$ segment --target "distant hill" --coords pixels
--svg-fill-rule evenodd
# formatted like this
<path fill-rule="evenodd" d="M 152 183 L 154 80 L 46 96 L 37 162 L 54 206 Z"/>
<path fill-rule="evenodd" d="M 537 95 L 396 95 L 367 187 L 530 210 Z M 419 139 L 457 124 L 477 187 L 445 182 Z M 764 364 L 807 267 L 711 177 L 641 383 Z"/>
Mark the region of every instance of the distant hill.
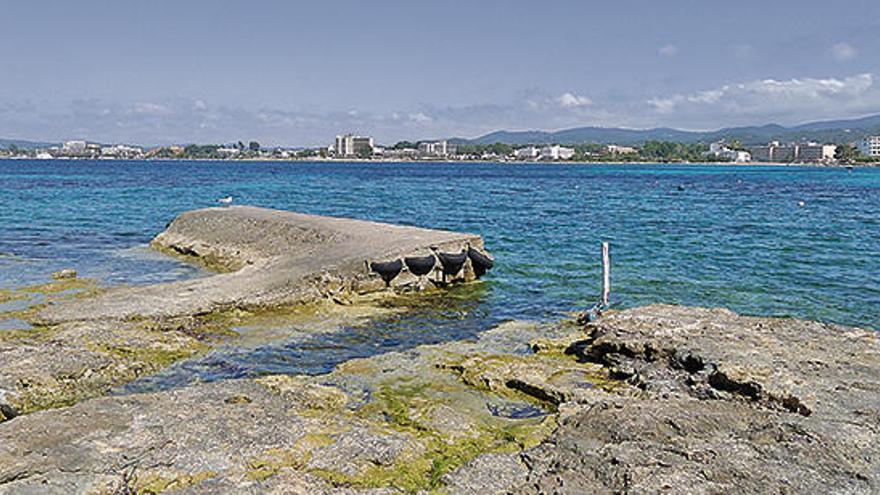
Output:
<path fill-rule="evenodd" d="M 0 149 L 7 148 L 11 145 L 18 146 L 16 147 L 27 149 L 46 148 L 57 145 L 57 143 L 38 142 L 32 141 L 9 139 L 4 139 L 0 138 Z"/>
<path fill-rule="evenodd" d="M 786 141 L 794 141 L 807 140 L 833 143 L 854 142 L 866 135 L 880 135 L 880 114 L 856 119 L 813 122 L 789 127 L 773 124 L 758 126 L 734 127 L 711 131 L 686 131 L 669 128 L 637 129 L 593 127 L 582 127 L 551 132 L 541 131 L 498 131 L 473 139 L 453 139 L 457 144 L 480 144 L 503 143 L 515 145 L 554 143 L 562 144 L 583 144 L 587 143 L 606 144 L 610 143 L 627 145 L 640 144 L 650 140 L 671 141 L 686 143 L 711 142 L 723 139 L 737 139 L 748 145 L 763 144 L 773 140 Z"/>

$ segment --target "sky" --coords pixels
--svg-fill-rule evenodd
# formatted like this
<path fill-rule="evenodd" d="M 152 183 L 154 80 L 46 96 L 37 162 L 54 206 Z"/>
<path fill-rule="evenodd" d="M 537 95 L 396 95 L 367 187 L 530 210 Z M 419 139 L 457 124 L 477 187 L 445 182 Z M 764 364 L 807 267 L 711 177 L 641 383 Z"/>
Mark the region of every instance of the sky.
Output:
<path fill-rule="evenodd" d="M 736 2 L 709 0 L 524 1 L 520 0 L 369 1 L 97 0 L 0 0 L 0 138 L 57 141 L 71 139 L 139 144 L 210 143 L 257 140 L 265 145 L 310 146 L 330 144 L 336 134 L 349 132 L 372 135 L 386 145 L 402 139 L 473 137 L 497 130 L 550 130 L 586 126 L 645 128 L 661 126 L 695 130 L 768 123 L 788 124 L 880 114 L 880 0 L 740 0 Z"/>

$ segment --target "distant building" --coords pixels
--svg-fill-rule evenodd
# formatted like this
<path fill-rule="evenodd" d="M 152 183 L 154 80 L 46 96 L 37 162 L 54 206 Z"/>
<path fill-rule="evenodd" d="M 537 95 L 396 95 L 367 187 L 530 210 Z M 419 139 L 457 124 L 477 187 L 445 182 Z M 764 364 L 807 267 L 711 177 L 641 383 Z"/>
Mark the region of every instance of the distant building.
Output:
<path fill-rule="evenodd" d="M 751 162 L 752 156 L 749 152 L 731 149 L 727 147 L 723 141 L 718 141 L 720 142 L 711 143 L 707 154 L 719 158 L 723 158 L 738 163 L 742 163 Z"/>
<path fill-rule="evenodd" d="M 540 156 L 541 150 L 534 146 L 530 146 L 522 148 L 516 149 L 514 152 L 514 157 L 518 160 L 531 160 L 536 159 Z"/>
<path fill-rule="evenodd" d="M 123 145 L 113 145 L 115 146 L 102 147 L 100 151 L 101 157 L 110 158 L 135 158 L 140 157 L 144 154 L 142 148 Z"/>
<path fill-rule="evenodd" d="M 797 145 L 797 151 L 796 155 L 797 161 L 812 163 L 829 162 L 834 160 L 837 146 L 835 145 L 823 145 L 814 143 Z"/>
<path fill-rule="evenodd" d="M 744 151 L 728 149 L 726 148 L 715 153 L 709 153 L 719 158 L 723 158 L 733 162 L 740 163 L 746 163 L 752 161 L 752 156 L 750 152 Z"/>
<path fill-rule="evenodd" d="M 880 157 L 880 136 L 867 136 L 861 140 L 858 147 L 861 154 L 865 156 L 872 157 Z"/>
<path fill-rule="evenodd" d="M 575 150 L 572 148 L 563 147 L 558 145 L 544 146 L 540 152 L 540 160 L 565 160 L 570 159 L 575 155 Z"/>
<path fill-rule="evenodd" d="M 754 161 L 767 162 L 804 162 L 815 163 L 831 161 L 835 159 L 836 145 L 823 145 L 815 143 L 795 143 L 783 145 L 778 142 L 772 142 L 767 145 L 750 147 L 750 152 Z"/>
<path fill-rule="evenodd" d="M 217 154 L 218 154 L 224 157 L 230 157 L 237 156 L 240 152 L 239 148 L 229 147 L 221 147 L 216 150 Z"/>
<path fill-rule="evenodd" d="M 607 152 L 611 154 L 630 154 L 637 153 L 637 149 L 633 147 L 615 145 L 611 144 L 606 146 Z"/>
<path fill-rule="evenodd" d="M 365 155 L 372 155 L 374 151 L 374 142 L 372 137 L 355 136 L 351 134 L 341 135 L 336 136 L 335 144 L 333 148 L 333 153 L 338 157 L 353 157 Z"/>
<path fill-rule="evenodd" d="M 80 154 L 85 152 L 87 148 L 87 144 L 86 141 L 76 140 L 72 140 L 64 142 L 61 151 L 67 154 Z"/>
<path fill-rule="evenodd" d="M 752 158 L 750 153 L 746 151 L 736 150 L 730 150 L 734 155 L 728 155 L 734 162 L 739 163 L 744 163 L 751 162 Z"/>
<path fill-rule="evenodd" d="M 796 154 L 796 150 L 794 146 L 790 145 L 783 145 L 778 142 L 773 142 L 762 146 L 754 146 L 749 149 L 753 161 L 764 162 L 789 162 L 794 161 Z"/>
<path fill-rule="evenodd" d="M 420 142 L 418 148 L 419 156 L 427 158 L 444 158 L 455 154 L 456 148 L 455 146 L 450 144 L 445 139 L 440 141 L 432 142 Z"/>
<path fill-rule="evenodd" d="M 710 144 L 709 149 L 709 153 L 717 156 L 720 153 L 727 149 L 728 149 L 725 145 L 723 141 L 715 142 Z"/>
<path fill-rule="evenodd" d="M 412 159 L 417 158 L 419 154 L 419 150 L 412 148 L 407 148 L 399 149 L 389 148 L 384 151 L 383 156 L 389 159 Z"/>

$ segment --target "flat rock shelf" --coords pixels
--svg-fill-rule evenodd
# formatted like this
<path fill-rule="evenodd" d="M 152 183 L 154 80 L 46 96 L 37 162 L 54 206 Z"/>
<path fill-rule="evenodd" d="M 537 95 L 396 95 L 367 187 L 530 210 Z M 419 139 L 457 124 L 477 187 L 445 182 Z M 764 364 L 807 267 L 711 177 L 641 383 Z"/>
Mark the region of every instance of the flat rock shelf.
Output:
<path fill-rule="evenodd" d="M 378 275 L 369 273 L 365 261 L 384 261 L 410 256 L 431 254 L 433 248 L 439 251 L 458 252 L 468 245 L 483 249 L 481 236 L 342 218 L 318 216 L 246 206 L 230 206 L 184 212 L 152 241 L 152 246 L 164 252 L 186 256 L 221 273 L 205 278 L 141 287 L 112 290 L 86 301 L 48 307 L 37 315 L 37 320 L 46 325 L 75 320 L 120 319 L 138 317 L 175 317 L 209 312 L 219 308 L 272 306 L 305 302 L 328 296 L 344 297 L 351 294 L 381 290 L 384 286 Z M 475 276 L 469 264 L 462 269 L 461 280 L 472 280 Z M 411 283 L 413 277 L 405 272 L 395 284 Z"/>
<path fill-rule="evenodd" d="M 395 493 L 434 492 L 457 494 L 484 493 L 877 493 L 880 486 L 880 345 L 875 332 L 791 319 L 744 317 L 726 310 L 656 305 L 610 313 L 592 324 L 507 322 L 471 341 L 453 342 L 349 361 L 323 376 L 278 375 L 197 385 L 172 391 L 90 399 L 70 407 L 33 413 L 0 424 L 0 493 Z"/>

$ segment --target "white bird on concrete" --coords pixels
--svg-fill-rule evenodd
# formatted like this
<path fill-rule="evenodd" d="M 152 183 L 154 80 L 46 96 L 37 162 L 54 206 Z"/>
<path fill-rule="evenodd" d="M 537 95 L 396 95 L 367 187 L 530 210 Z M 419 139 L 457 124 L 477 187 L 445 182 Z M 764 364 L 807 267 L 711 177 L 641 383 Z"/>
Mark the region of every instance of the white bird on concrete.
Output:
<path fill-rule="evenodd" d="M 219 203 L 225 206 L 232 204 L 233 200 L 233 196 L 226 196 L 228 197 L 221 198 L 216 201 Z"/>

